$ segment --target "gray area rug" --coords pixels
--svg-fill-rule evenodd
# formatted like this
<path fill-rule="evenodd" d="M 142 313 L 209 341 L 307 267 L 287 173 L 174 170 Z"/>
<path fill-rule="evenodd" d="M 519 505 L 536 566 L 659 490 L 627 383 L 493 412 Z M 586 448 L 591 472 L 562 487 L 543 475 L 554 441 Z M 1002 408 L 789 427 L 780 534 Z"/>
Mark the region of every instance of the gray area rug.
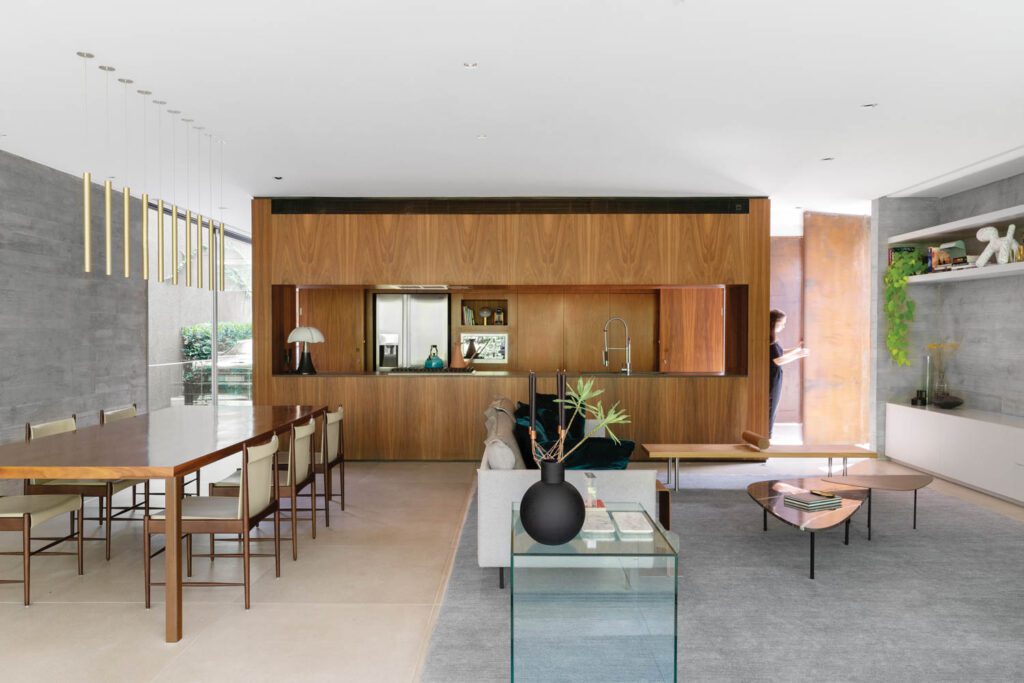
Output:
<path fill-rule="evenodd" d="M 1024 524 L 927 488 L 919 493 L 918 530 L 911 529 L 912 494 L 879 491 L 874 497 L 872 541 L 867 541 L 865 509 L 852 519 L 850 546 L 843 546 L 841 528 L 817 535 L 815 580 L 808 579 L 808 535 L 770 518 L 768 533 L 762 532 L 760 508 L 745 494 L 747 482 L 820 473 L 812 465 L 784 462 L 780 465 L 745 465 L 704 474 L 696 467 L 681 478 L 686 489 L 672 495 L 672 527 L 681 540 L 679 600 L 679 677 L 686 681 L 786 680 L 797 681 L 1024 681 Z M 432 639 L 423 677 L 425 681 L 502 681 L 510 679 L 509 592 L 498 588 L 496 569 L 482 570 L 476 564 L 476 511 L 474 502 L 461 537 L 451 578 Z M 580 669 L 579 680 L 649 680 L 644 672 L 603 671 L 595 675 Z"/>

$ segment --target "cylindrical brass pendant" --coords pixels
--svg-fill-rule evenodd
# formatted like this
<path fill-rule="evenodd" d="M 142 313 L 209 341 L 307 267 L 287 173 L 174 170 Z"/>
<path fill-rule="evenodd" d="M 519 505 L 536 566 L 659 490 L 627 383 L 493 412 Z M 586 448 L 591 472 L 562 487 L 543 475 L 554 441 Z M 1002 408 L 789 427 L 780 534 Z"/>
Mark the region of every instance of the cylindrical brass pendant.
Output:
<path fill-rule="evenodd" d="M 143 279 L 148 281 L 149 277 L 149 237 L 148 233 L 149 227 L 148 221 L 149 205 L 149 195 L 144 192 L 141 196 L 142 213 L 141 216 L 142 261 Z"/>
<path fill-rule="evenodd" d="M 185 251 L 185 286 L 189 288 L 192 284 L 192 262 L 191 253 L 192 245 L 191 238 L 192 232 L 191 228 L 192 222 L 192 215 L 190 209 L 186 209 L 185 220 L 185 240 L 186 244 Z"/>
<path fill-rule="evenodd" d="M 210 291 L 213 291 L 215 287 L 215 270 L 214 247 L 215 243 L 214 222 L 211 217 L 208 222 L 209 263 L 208 280 L 208 287 Z"/>
<path fill-rule="evenodd" d="M 122 189 L 123 207 L 123 260 L 124 278 L 130 278 L 130 200 L 131 202 L 130 188 L 126 186 Z"/>
<path fill-rule="evenodd" d="M 83 231 L 84 253 L 84 272 L 91 273 L 91 267 L 91 173 L 86 171 L 83 175 Z"/>
<path fill-rule="evenodd" d="M 158 256 L 158 282 L 163 283 L 165 279 L 165 260 L 164 207 L 164 202 L 161 198 L 157 204 L 158 215 L 157 226 Z"/>
<path fill-rule="evenodd" d="M 178 264 L 178 219 L 179 213 L 178 208 L 175 204 L 172 208 L 172 219 L 171 223 L 172 239 L 171 249 L 172 253 L 171 257 L 172 279 L 172 284 L 176 285 L 179 283 Z"/>
<path fill-rule="evenodd" d="M 219 247 L 218 251 L 220 271 L 220 280 L 219 285 L 220 291 L 225 291 L 225 225 L 222 220 L 220 226 Z"/>
<path fill-rule="evenodd" d="M 105 246 L 106 250 L 105 261 L 105 271 L 107 276 L 112 275 L 112 182 L 108 179 L 104 183 L 105 221 Z"/>
<path fill-rule="evenodd" d="M 201 214 L 197 215 L 196 228 L 197 226 L 196 239 L 197 243 L 196 256 L 196 288 L 203 289 L 203 273 L 204 269 L 203 262 L 203 218 Z"/>

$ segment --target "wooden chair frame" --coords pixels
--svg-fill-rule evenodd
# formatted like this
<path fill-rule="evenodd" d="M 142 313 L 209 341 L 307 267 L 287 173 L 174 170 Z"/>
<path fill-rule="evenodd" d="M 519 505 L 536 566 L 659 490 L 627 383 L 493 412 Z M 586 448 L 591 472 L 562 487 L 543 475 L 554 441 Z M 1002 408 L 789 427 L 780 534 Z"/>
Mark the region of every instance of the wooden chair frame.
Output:
<path fill-rule="evenodd" d="M 10 551 L 0 552 L 0 555 L 18 555 L 22 556 L 23 578 L 18 580 L 12 579 L 0 579 L 0 584 L 23 583 L 24 606 L 30 606 L 30 578 L 31 556 L 36 555 L 77 555 L 77 572 L 80 576 L 84 574 L 83 551 L 83 525 L 84 501 L 83 507 L 77 511 L 70 512 L 72 533 L 63 537 L 31 537 L 32 515 L 27 513 L 20 517 L 8 517 L 0 518 L 0 531 L 22 531 L 23 546 L 21 551 Z M 52 547 L 72 539 L 76 540 L 76 553 L 48 550 Z M 30 549 L 33 540 L 47 540 L 51 542 L 35 550 Z"/>
<path fill-rule="evenodd" d="M 252 517 L 249 508 L 248 479 L 248 446 L 243 448 L 241 494 L 242 498 L 242 513 L 239 519 L 181 519 L 182 536 L 186 539 L 187 559 L 186 572 L 188 577 L 192 576 L 192 556 L 207 556 L 207 554 L 193 554 L 192 549 L 192 536 L 196 533 L 209 534 L 212 542 L 215 534 L 220 533 L 241 535 L 242 553 L 222 553 L 215 555 L 221 557 L 243 557 L 243 582 L 210 582 L 184 581 L 183 586 L 213 587 L 220 586 L 243 586 L 245 609 L 250 609 L 251 587 L 250 557 L 275 557 L 275 576 L 280 578 L 280 532 L 281 512 L 279 502 L 279 486 L 272 486 L 271 500 L 266 509 Z M 156 585 L 165 585 L 165 582 L 152 582 L 151 577 L 151 559 L 166 551 L 166 546 L 155 552 L 151 553 L 151 535 L 165 533 L 165 520 L 153 518 L 148 514 L 144 520 L 144 557 L 145 605 L 147 609 L 151 607 L 151 586 Z M 251 553 L 250 542 L 272 540 L 264 538 L 252 538 L 249 533 L 272 514 L 274 522 L 274 553 Z M 272 476 L 277 477 L 278 457 L 275 453 L 272 457 Z M 213 559 L 215 550 L 211 543 L 209 556 Z"/>
<path fill-rule="evenodd" d="M 300 494 L 300 497 L 311 497 L 312 501 L 311 506 L 315 506 L 316 498 L 324 498 L 325 526 L 330 527 L 329 503 L 333 498 L 333 488 L 332 471 L 335 467 L 339 467 L 340 479 L 339 504 L 341 511 L 345 511 L 345 471 L 344 448 L 344 416 L 339 422 L 339 434 L 338 451 L 333 460 L 327 460 L 327 418 L 325 413 L 323 419 L 323 427 L 321 433 L 321 462 L 314 461 L 314 474 L 323 474 L 324 492 L 313 495 L 308 493 Z M 310 508 L 299 508 L 299 512 L 310 511 Z M 339 410 L 344 409 L 340 405 Z"/>
<path fill-rule="evenodd" d="M 312 494 L 316 496 L 316 473 L 313 466 L 315 459 L 315 453 L 311 453 L 311 466 L 307 475 L 302 481 L 298 481 L 295 472 L 297 466 L 295 460 L 296 428 L 292 425 L 289 436 L 289 459 L 287 465 L 278 464 L 278 470 L 287 467 L 292 474 L 289 485 L 282 486 L 278 478 L 276 482 L 276 488 L 278 501 L 286 497 L 290 499 L 290 509 L 281 509 L 289 515 L 283 518 L 289 521 L 290 527 L 290 537 L 281 537 L 281 540 L 291 540 L 293 561 L 297 561 L 298 555 L 296 521 L 306 517 L 300 517 L 299 513 L 308 512 L 310 508 L 298 508 L 297 499 L 305 488 L 312 487 Z M 209 486 L 209 495 L 230 497 L 239 495 L 239 487 L 235 486 L 216 485 L 212 482 Z M 312 538 L 316 539 L 316 520 L 315 513 L 312 517 Z M 213 548 L 216 541 L 212 533 L 209 545 Z M 210 555 L 212 561 L 222 554 Z"/>

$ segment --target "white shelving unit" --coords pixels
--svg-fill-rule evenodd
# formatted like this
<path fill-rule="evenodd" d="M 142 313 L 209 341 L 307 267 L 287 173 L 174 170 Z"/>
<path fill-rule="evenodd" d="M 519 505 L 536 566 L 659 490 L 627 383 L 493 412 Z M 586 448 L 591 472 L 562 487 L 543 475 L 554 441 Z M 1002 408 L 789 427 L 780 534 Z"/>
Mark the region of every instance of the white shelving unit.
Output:
<path fill-rule="evenodd" d="M 891 403 L 886 404 L 886 455 L 893 460 L 1019 504 L 1024 504 L 1024 418 L 977 410 L 959 408 L 947 411 L 934 407 L 923 408 Z"/>
<path fill-rule="evenodd" d="M 1011 223 L 1018 222 L 1023 224 L 1019 226 L 1024 233 L 1024 205 L 1018 205 L 1004 209 L 912 231 L 892 236 L 886 241 L 890 244 L 924 242 L 941 242 L 968 237 L 973 238 L 978 228 L 993 225 L 1000 228 L 1001 234 L 1004 228 Z"/>
<path fill-rule="evenodd" d="M 961 270 L 932 273 L 928 273 L 912 276 L 907 279 L 908 284 L 923 284 L 1003 277 L 1018 275 L 1024 275 L 1024 262 L 1018 262 L 1004 265 L 990 264 L 982 268 L 970 268 Z"/>

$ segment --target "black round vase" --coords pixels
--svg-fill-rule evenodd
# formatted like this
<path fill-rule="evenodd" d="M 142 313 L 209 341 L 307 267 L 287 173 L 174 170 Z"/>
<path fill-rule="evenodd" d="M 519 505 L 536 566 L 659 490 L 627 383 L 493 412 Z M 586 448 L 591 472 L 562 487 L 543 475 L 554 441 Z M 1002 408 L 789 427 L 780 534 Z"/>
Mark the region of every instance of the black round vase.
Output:
<path fill-rule="evenodd" d="M 565 481 L 563 464 L 551 461 L 541 461 L 541 480 L 532 485 L 523 496 L 520 507 L 520 517 L 524 528 L 533 539 L 545 545 L 561 545 L 571 540 L 578 534 L 584 523 L 585 511 L 584 501 L 578 490 L 571 484 Z"/>

